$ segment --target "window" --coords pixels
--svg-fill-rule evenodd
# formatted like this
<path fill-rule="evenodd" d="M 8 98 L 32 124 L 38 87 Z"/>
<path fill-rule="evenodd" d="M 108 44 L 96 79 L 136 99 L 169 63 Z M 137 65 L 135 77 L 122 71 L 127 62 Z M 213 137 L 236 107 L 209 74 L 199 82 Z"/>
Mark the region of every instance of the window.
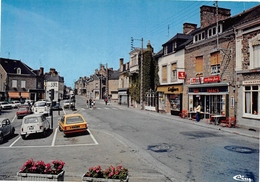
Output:
<path fill-rule="evenodd" d="M 200 57 L 196 57 L 196 73 L 202 73 L 203 71 L 203 58 L 201 55 Z"/>
<path fill-rule="evenodd" d="M 17 68 L 17 74 L 21 74 L 21 68 Z"/>
<path fill-rule="evenodd" d="M 211 27 L 213 28 L 208 29 L 207 33 L 208 37 L 211 37 L 217 35 L 217 27 Z M 222 31 L 222 25 L 219 25 L 218 28 L 218 33 L 221 33 Z"/>
<path fill-rule="evenodd" d="M 172 65 L 171 63 L 171 68 L 172 66 L 171 71 L 171 81 L 176 81 L 177 79 L 177 63 L 173 63 Z"/>
<path fill-rule="evenodd" d="M 198 41 L 206 39 L 205 38 L 205 33 L 203 32 L 200 33 L 195 35 L 193 39 L 193 41 L 194 43 Z"/>
<path fill-rule="evenodd" d="M 214 52 L 216 53 L 212 53 L 210 58 L 211 72 L 212 75 L 220 74 L 220 55 L 219 57 L 220 52 Z"/>
<path fill-rule="evenodd" d="M 253 46 L 253 64 L 252 62 L 253 68 L 260 68 L 260 44 L 258 45 Z"/>
<path fill-rule="evenodd" d="M 165 66 L 162 66 L 162 81 L 163 83 L 167 82 L 167 65 L 163 65 Z"/>
<path fill-rule="evenodd" d="M 26 88 L 26 81 L 21 81 L 21 88 Z"/>
<path fill-rule="evenodd" d="M 164 46 L 164 55 L 167 55 L 168 51 L 168 46 L 166 46 L 168 45 Z"/>
<path fill-rule="evenodd" d="M 244 100 L 244 114 L 247 116 L 259 117 L 259 111 L 260 93 L 260 86 L 245 86 L 244 89 L 244 98 L 246 98 L 242 100 Z"/>
<path fill-rule="evenodd" d="M 12 88 L 17 88 L 17 80 L 12 80 Z"/>

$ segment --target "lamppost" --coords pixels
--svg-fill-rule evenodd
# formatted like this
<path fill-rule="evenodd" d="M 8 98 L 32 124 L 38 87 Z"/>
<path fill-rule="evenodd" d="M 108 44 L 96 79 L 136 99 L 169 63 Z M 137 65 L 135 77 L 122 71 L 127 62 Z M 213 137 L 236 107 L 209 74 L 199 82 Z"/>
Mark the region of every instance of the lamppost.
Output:
<path fill-rule="evenodd" d="M 141 76 L 140 74 L 141 77 L 140 80 L 141 78 L 140 83 L 140 100 L 141 110 L 143 110 L 143 38 L 139 39 L 134 39 L 132 36 L 131 39 L 131 45 L 133 50 L 133 42 L 134 40 L 138 40 L 141 41 L 141 54 L 140 69 L 141 69 L 140 72 Z"/>

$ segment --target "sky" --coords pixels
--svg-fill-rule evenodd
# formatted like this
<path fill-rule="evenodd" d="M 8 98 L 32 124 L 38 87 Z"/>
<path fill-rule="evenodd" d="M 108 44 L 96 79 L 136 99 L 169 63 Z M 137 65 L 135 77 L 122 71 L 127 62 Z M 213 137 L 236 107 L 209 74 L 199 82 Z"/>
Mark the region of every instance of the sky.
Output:
<path fill-rule="evenodd" d="M 128 62 L 130 58 L 129 54 L 131 50 L 131 37 L 134 38 L 133 47 L 141 47 L 141 40 L 143 37 L 143 44 L 145 48 L 149 40 L 156 54 L 162 49 L 162 45 L 178 33 L 183 33 L 183 23 L 196 23 L 200 28 L 200 7 L 204 5 L 210 6 L 214 6 L 215 1 L 191 1 L 169 0 L 0 0 L 1 12 L 1 45 L 0 49 L 1 57 L 20 60 L 33 69 L 38 69 L 43 66 L 45 72 L 49 72 L 50 68 L 55 68 L 59 75 L 64 77 L 65 85 L 74 88 L 74 82 L 81 77 L 93 75 L 95 70 L 100 68 L 100 64 L 107 65 L 115 70 L 119 69 L 119 59 L 124 57 L 124 63 Z M 231 17 L 257 5 L 260 5 L 260 1 L 218 1 L 218 6 L 222 8 L 226 8 L 231 10 Z"/>

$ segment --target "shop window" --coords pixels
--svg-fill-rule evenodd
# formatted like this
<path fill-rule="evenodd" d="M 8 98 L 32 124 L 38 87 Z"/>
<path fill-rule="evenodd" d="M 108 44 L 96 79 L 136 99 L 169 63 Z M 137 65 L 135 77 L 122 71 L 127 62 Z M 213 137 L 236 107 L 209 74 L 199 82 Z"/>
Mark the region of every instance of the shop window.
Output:
<path fill-rule="evenodd" d="M 171 110 L 176 111 L 180 111 L 180 95 L 178 94 L 172 94 L 174 95 L 170 95 L 170 98 Z"/>
<path fill-rule="evenodd" d="M 212 75 L 220 74 L 220 52 L 214 52 L 216 53 L 212 53 L 210 58 L 211 72 Z"/>
<path fill-rule="evenodd" d="M 167 65 L 163 65 L 165 66 L 162 66 L 162 82 L 165 83 L 167 82 Z"/>
<path fill-rule="evenodd" d="M 203 58 L 201 55 L 200 57 L 196 57 L 196 73 L 202 73 L 203 71 Z"/>
<path fill-rule="evenodd" d="M 258 86 L 245 86 L 244 89 L 244 116 L 246 116 L 251 117 L 249 116 L 255 117 L 259 117 L 259 107 L 260 87 Z"/>
<path fill-rule="evenodd" d="M 171 80 L 172 82 L 177 80 L 177 63 L 174 63 L 170 66 L 172 67 L 171 74 Z"/>

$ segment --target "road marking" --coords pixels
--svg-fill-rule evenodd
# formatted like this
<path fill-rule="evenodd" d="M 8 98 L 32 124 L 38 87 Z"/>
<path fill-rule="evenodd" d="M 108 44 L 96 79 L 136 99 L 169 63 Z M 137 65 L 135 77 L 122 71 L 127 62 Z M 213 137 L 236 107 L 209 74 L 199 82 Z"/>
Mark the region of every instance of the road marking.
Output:
<path fill-rule="evenodd" d="M 21 137 L 20 135 L 9 147 L 12 147 Z"/>
<path fill-rule="evenodd" d="M 92 139 L 95 143 L 97 146 L 98 144 L 98 143 L 88 128 L 87 130 L 89 133 Z"/>
<path fill-rule="evenodd" d="M 55 130 L 55 131 L 52 142 L 51 146 L 54 146 L 55 144 L 56 137 L 58 128 L 58 126 Z"/>

